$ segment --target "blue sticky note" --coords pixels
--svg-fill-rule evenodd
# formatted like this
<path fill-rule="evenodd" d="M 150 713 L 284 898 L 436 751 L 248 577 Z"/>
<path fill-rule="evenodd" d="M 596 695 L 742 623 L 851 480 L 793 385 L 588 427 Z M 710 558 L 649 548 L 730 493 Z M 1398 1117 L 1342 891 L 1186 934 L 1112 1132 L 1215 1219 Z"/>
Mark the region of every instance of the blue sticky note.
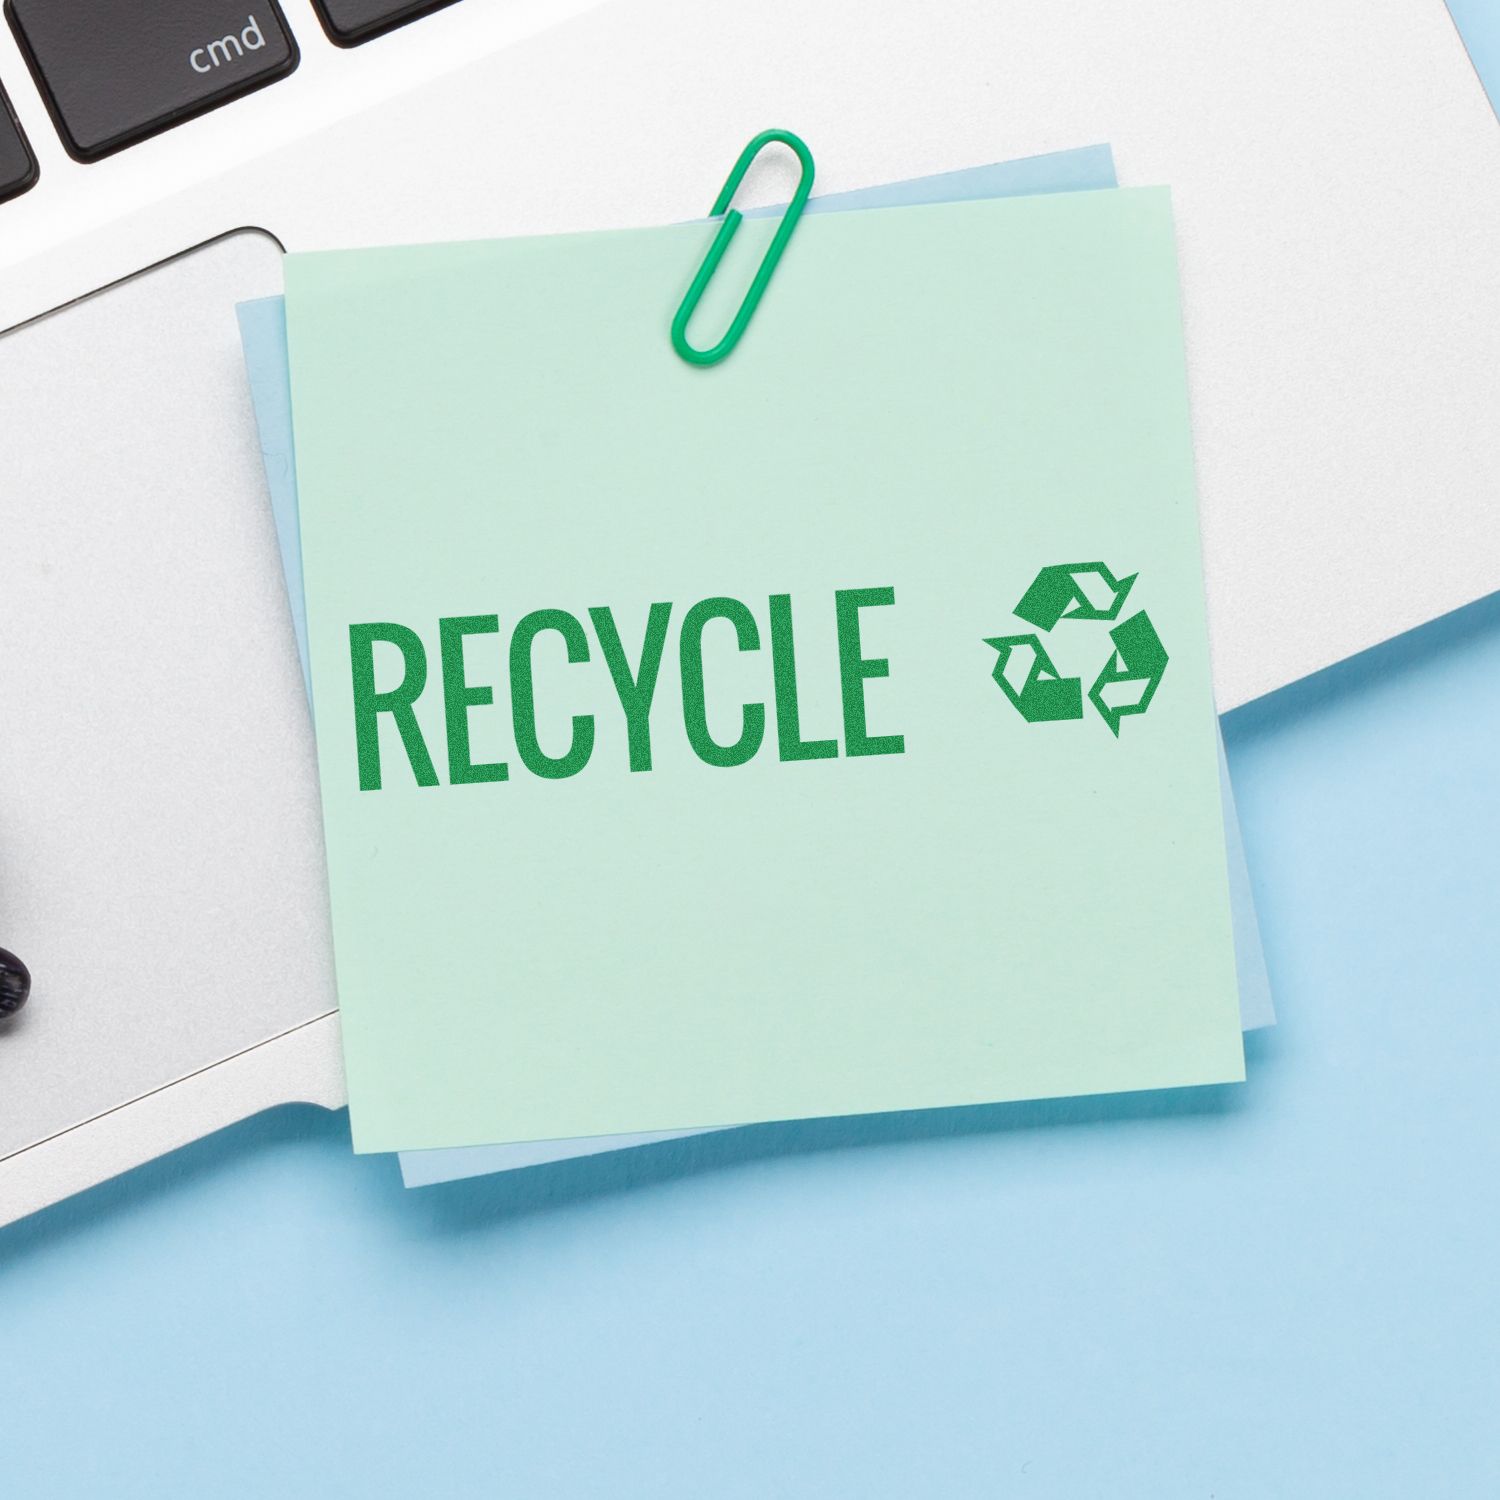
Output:
<path fill-rule="evenodd" d="M 298 650 L 305 681 L 309 676 L 284 301 L 277 296 L 240 304 L 237 311 Z M 1118 185 L 1109 146 L 1093 146 L 813 198 L 808 205 L 809 212 L 830 212 L 1057 192 L 1107 189 Z M 658 1142 L 701 1132 L 679 1131 L 481 1146 L 401 1153 L 403 1180 L 412 1187 Z M 1275 1017 L 1240 831 L 1221 739 L 1220 770 L 1242 1027 L 1249 1030 L 1274 1024 Z M 750 211 L 752 217 L 780 213 L 779 206 Z"/>
<path fill-rule="evenodd" d="M 1494 109 L 1500 115 L 1500 7 L 1495 0 L 1447 0 L 1448 8 L 1481 83 Z"/>
<path fill-rule="evenodd" d="M 298 504 L 293 445 L 293 427 L 284 298 L 277 296 L 239 303 L 236 309 L 278 544 L 302 674 L 311 696 Z"/>

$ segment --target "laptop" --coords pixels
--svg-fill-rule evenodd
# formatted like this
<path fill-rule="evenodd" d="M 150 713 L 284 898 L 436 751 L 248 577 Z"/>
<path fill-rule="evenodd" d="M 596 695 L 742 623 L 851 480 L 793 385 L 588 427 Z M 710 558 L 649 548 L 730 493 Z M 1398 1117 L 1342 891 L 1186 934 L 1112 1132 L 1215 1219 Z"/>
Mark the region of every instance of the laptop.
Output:
<path fill-rule="evenodd" d="M 0 41 L 0 456 L 0 940 L 32 968 L 32 1002 L 0 1031 L 0 1223 L 18 1217 L 202 1135 L 285 1101 L 337 1106 L 343 1097 L 312 745 L 237 337 L 235 303 L 279 291 L 282 250 L 620 227 L 701 217 L 745 139 L 770 124 L 795 128 L 812 143 L 828 191 L 1107 140 L 1127 183 L 1171 183 L 1178 221 L 1218 705 L 1228 710 L 1500 587 L 1500 277 L 1500 133 L 1440 0 L 1371 10 L 1351 0 L 1220 8 L 1193 1 L 930 0 L 922 5 L 773 0 L 745 7 L 692 0 L 232 0 L 8 0 Z M 788 183 L 768 166 L 746 201 L 784 200 Z M 742 463 L 770 463 L 776 436 L 747 431 Z"/>

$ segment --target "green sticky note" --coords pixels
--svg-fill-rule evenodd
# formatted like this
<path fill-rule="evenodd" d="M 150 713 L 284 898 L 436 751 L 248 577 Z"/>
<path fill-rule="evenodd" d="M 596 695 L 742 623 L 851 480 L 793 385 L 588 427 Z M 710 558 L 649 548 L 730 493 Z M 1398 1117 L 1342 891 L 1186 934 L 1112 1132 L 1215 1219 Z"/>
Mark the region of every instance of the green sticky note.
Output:
<path fill-rule="evenodd" d="M 713 231 L 703 226 L 288 258 L 287 307 L 311 659 L 341 1008 L 356 1149 L 375 1151 L 556 1138 L 1226 1081 L 1243 1077 L 1170 203 L 1164 190 L 1131 190 L 807 218 L 740 346 L 721 367 L 695 370 L 673 355 L 666 329 Z M 775 223 L 746 221 L 704 308 L 695 342 L 713 342 Z"/>

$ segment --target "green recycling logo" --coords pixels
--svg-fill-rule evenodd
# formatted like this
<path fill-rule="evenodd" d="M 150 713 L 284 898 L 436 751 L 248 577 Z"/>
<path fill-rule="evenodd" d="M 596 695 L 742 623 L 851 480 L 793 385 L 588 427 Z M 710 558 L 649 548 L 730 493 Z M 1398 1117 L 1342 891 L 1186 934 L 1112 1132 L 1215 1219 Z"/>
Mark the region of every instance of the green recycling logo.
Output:
<path fill-rule="evenodd" d="M 1112 649 L 1086 697 L 1117 738 L 1124 717 L 1145 713 L 1163 678 L 1169 658 L 1146 612 L 1141 610 L 1108 629 Z M 1103 562 L 1044 566 L 1016 605 L 1014 614 L 1043 633 L 1049 633 L 1062 621 L 1116 621 L 1138 575 L 1118 579 Z M 1085 715 L 1082 678 L 1064 676 L 1052 659 L 1039 634 L 1032 632 L 985 639 L 999 654 L 993 670 L 994 679 L 1027 723 L 1082 719 Z"/>

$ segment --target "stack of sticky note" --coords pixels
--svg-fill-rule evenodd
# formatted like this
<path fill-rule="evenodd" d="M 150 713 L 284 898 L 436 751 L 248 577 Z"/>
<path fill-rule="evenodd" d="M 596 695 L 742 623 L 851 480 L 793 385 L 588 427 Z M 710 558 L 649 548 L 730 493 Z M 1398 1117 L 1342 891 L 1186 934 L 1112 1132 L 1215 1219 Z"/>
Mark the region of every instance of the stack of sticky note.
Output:
<path fill-rule="evenodd" d="M 757 1121 L 1224 1082 L 1242 1077 L 1241 1030 L 1272 1019 L 1211 694 L 1170 199 L 1164 189 L 1117 190 L 1108 149 L 1093 148 L 814 200 L 803 220 L 742 341 L 722 365 L 695 369 L 674 354 L 667 328 L 714 232 L 707 225 L 288 257 L 286 298 L 243 306 L 240 318 L 290 598 L 317 728 L 338 980 L 355 1149 L 398 1152 L 413 1184 Z M 723 328 L 778 221 L 747 221 L 694 321 Z"/>

